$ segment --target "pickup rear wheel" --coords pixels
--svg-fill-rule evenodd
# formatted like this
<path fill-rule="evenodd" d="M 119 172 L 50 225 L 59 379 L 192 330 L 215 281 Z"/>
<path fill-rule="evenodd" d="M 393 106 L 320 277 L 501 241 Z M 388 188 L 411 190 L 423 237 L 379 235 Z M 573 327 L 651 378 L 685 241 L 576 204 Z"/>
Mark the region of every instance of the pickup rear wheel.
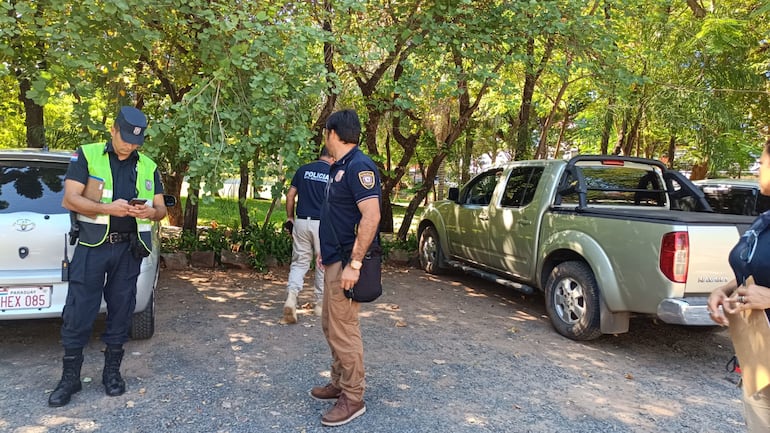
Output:
<path fill-rule="evenodd" d="M 420 236 L 419 249 L 419 255 L 421 267 L 427 272 L 433 274 L 437 274 L 441 273 L 442 269 L 445 265 L 445 262 L 439 239 L 435 229 L 432 225 L 424 229 Z"/>
<path fill-rule="evenodd" d="M 556 331 L 562 335 L 574 340 L 592 340 L 601 336 L 600 323 L 600 315 L 599 292 L 593 272 L 584 262 L 576 261 L 569 261 L 557 265 L 552 271 L 548 279 L 545 290 L 546 310 Z"/>

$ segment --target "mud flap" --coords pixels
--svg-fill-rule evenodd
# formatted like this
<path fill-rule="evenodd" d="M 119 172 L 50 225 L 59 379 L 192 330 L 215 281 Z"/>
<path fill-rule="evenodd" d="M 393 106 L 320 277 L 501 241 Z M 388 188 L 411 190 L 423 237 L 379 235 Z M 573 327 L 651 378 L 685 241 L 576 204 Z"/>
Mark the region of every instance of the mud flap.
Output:
<path fill-rule="evenodd" d="M 603 334 L 616 334 L 625 333 L 629 331 L 630 312 L 611 312 L 605 304 L 603 297 L 600 297 L 600 329 Z"/>

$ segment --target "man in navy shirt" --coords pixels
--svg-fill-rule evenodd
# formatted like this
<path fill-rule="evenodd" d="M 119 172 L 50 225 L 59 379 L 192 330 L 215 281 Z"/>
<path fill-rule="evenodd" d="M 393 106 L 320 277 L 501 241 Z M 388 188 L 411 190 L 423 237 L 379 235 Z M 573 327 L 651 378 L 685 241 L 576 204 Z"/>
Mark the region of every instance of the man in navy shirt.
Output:
<path fill-rule="evenodd" d="M 322 328 L 332 353 L 331 380 L 327 385 L 314 387 L 310 392 L 312 397 L 319 400 L 336 400 L 335 405 L 323 415 L 321 422 L 327 426 L 340 426 L 365 413 L 364 393 L 365 383 L 363 346 L 359 320 L 360 303 L 345 297 L 344 291 L 353 288 L 359 278 L 363 260 L 371 244 L 375 242 L 381 215 L 381 186 L 377 168 L 371 159 L 362 153 L 358 146 L 361 128 L 357 113 L 352 110 L 343 110 L 332 114 L 326 121 L 325 134 L 326 146 L 335 161 L 330 169 L 327 197 L 321 213 L 320 235 L 322 263 L 325 267 L 325 286 L 322 316 Z M 350 251 L 349 262 L 343 262 L 342 251 Z"/>
<path fill-rule="evenodd" d="M 315 257 L 320 255 L 319 224 L 321 209 L 325 196 L 330 164 L 333 160 L 324 146 L 319 159 L 315 161 L 300 167 L 293 177 L 289 191 L 287 192 L 286 205 L 287 220 L 290 224 L 293 241 L 292 259 L 287 287 L 287 298 L 284 305 L 283 314 L 283 323 L 293 324 L 297 322 L 297 296 L 303 287 L 305 275 Z M 313 311 L 317 316 L 321 316 L 324 286 L 324 271 L 322 266 L 316 264 L 314 284 L 316 304 Z M 295 218 L 295 201 L 297 202 Z"/>

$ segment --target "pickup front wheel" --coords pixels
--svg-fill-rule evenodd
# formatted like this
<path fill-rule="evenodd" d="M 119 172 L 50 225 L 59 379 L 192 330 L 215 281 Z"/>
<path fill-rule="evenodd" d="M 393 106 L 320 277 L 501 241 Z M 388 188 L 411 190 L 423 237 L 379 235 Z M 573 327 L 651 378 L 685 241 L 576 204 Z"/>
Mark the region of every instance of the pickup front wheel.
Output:
<path fill-rule="evenodd" d="M 591 340 L 601 336 L 600 319 L 599 292 L 594 275 L 588 265 L 579 261 L 569 261 L 557 265 L 552 271 L 548 279 L 545 290 L 546 310 L 556 331 L 562 335 L 574 340 Z"/>
<path fill-rule="evenodd" d="M 433 226 L 428 226 L 423 231 L 420 237 L 419 248 L 419 255 L 421 267 L 427 272 L 433 274 L 439 274 L 445 265 L 444 258 L 439 239 L 435 229 Z"/>

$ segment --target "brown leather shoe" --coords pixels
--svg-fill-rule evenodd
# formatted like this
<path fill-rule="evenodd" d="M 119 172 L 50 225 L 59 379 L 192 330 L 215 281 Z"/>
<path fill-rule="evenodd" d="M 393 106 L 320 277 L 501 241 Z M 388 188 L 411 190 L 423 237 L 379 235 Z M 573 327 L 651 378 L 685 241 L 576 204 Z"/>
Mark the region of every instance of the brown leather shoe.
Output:
<path fill-rule="evenodd" d="M 333 407 L 324 414 L 322 418 L 321 423 L 326 426 L 339 426 L 347 423 L 365 413 L 366 409 L 364 401 L 354 402 L 348 399 L 346 395 L 342 393 Z"/>
<path fill-rule="evenodd" d="M 331 383 L 329 383 L 324 386 L 320 386 L 314 387 L 310 390 L 310 394 L 314 399 L 323 401 L 330 400 L 334 400 L 338 398 L 341 393 L 341 389 L 338 388 Z"/>

